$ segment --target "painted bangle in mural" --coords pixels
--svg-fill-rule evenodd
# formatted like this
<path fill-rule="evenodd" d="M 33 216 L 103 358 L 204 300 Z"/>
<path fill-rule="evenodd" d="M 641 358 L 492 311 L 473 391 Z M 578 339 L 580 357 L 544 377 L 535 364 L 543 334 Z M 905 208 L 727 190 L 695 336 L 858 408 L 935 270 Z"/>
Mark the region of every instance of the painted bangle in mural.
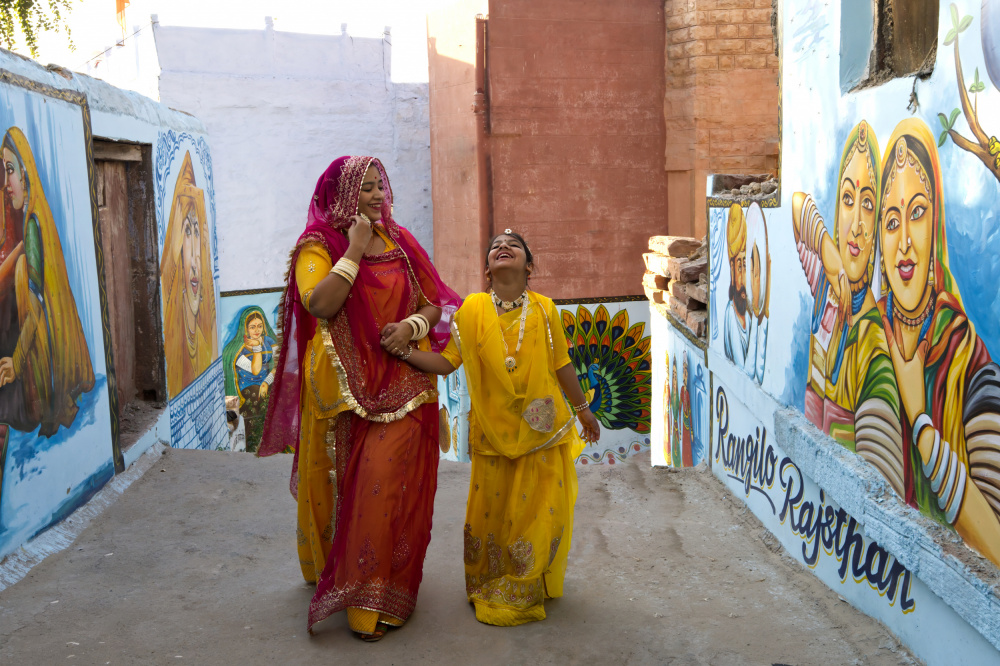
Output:
<path fill-rule="evenodd" d="M 931 454 L 926 463 L 921 463 L 924 474 L 928 479 L 932 478 L 934 471 L 937 467 L 939 462 L 940 444 L 940 434 L 934 429 L 934 434 L 935 438 Z"/>
<path fill-rule="evenodd" d="M 263 383 L 265 383 L 269 385 L 273 383 L 275 376 L 274 370 L 267 375 L 267 376 L 263 381 Z"/>
<path fill-rule="evenodd" d="M 945 501 L 942 496 L 939 496 L 939 507 L 946 512 L 946 519 L 949 524 L 954 524 L 957 517 L 964 502 L 965 487 L 967 480 L 967 470 L 964 464 L 959 461 L 958 470 L 958 477 L 956 487 L 950 497 Z"/>
<path fill-rule="evenodd" d="M 263 347 L 262 345 L 258 345 L 251 348 L 252 353 L 259 353 L 263 352 Z"/>
<path fill-rule="evenodd" d="M 933 427 L 932 421 L 929 415 L 925 413 L 921 413 L 915 420 L 912 431 L 912 440 L 914 446 L 918 446 L 919 439 L 925 427 Z"/>

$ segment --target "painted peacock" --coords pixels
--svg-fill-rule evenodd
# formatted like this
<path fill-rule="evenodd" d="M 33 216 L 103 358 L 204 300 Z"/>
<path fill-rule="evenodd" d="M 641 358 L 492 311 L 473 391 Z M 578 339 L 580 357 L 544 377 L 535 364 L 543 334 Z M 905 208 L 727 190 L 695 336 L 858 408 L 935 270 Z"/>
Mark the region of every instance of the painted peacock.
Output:
<path fill-rule="evenodd" d="M 584 306 L 579 306 L 575 317 L 570 310 L 561 310 L 562 320 L 569 345 L 569 354 L 593 413 L 606 428 L 618 430 L 630 429 L 638 433 L 650 433 L 651 368 L 650 355 L 650 336 L 643 337 L 645 324 L 640 322 L 630 327 L 628 313 L 623 308 L 611 319 L 607 310 L 602 304 L 592 315 Z"/>

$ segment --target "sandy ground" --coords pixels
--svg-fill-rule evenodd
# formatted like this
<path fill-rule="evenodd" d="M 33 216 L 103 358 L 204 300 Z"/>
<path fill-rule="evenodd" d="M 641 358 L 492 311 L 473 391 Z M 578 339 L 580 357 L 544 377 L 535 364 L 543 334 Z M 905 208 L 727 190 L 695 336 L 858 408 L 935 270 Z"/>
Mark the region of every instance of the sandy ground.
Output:
<path fill-rule="evenodd" d="M 44 561 L 23 580 L 0 593 L 0 664 L 319 664 L 506 663 L 749 664 L 912 664 L 914 660 L 880 624 L 853 609 L 781 550 L 759 523 L 708 473 L 650 469 L 648 453 L 620 465 L 580 467 L 580 495 L 564 598 L 546 603 L 547 620 L 511 629 L 478 624 L 464 596 L 461 552 L 468 465 L 441 462 L 433 533 L 417 607 L 408 624 L 374 645 L 362 642 L 349 633 L 343 612 L 318 625 L 316 637 L 305 632 L 306 609 L 313 590 L 302 581 L 295 552 L 294 503 L 287 490 L 290 457 L 259 460 L 247 454 L 169 450 L 68 548 Z"/>

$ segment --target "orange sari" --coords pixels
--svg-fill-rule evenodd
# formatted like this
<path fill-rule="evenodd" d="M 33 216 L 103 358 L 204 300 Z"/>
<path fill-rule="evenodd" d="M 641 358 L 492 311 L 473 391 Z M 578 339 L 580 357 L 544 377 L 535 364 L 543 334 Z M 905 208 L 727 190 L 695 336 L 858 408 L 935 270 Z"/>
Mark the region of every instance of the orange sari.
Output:
<path fill-rule="evenodd" d="M 305 580 L 319 583 L 309 613 L 309 626 L 345 608 L 352 630 L 372 634 L 378 621 L 400 626 L 413 611 L 421 578 L 424 555 L 429 541 L 438 462 L 438 414 L 434 396 L 392 422 L 377 422 L 360 417 L 349 409 L 329 354 L 330 330 L 319 326 L 303 357 L 302 422 L 299 445 L 298 530 L 299 560 Z M 382 259 L 396 248 L 389 237 L 376 227 L 387 246 L 382 256 L 366 256 L 362 262 L 371 268 L 381 286 L 371 291 L 377 321 L 389 323 L 409 275 L 405 258 Z M 328 274 L 333 262 L 318 243 L 303 247 L 296 262 L 296 278 L 306 303 L 312 289 Z M 417 345 L 423 350 L 431 348 L 426 338 Z"/>

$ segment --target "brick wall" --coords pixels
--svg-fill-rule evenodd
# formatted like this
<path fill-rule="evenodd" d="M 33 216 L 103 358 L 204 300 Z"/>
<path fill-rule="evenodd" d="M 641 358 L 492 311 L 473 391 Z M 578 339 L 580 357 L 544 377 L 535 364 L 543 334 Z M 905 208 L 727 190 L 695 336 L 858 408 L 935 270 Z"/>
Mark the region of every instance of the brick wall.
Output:
<path fill-rule="evenodd" d="M 664 116 L 666 125 L 665 163 L 668 174 L 668 228 L 670 234 L 701 237 L 705 234 L 706 224 L 704 207 L 706 178 L 710 173 L 752 174 L 776 171 L 778 162 L 778 59 L 775 55 L 771 23 L 771 0 L 665 0 L 666 43 Z"/>
<path fill-rule="evenodd" d="M 493 223 L 494 231 L 509 227 L 525 233 L 538 260 L 532 288 L 556 299 L 642 294 L 642 269 L 636 260 L 645 251 L 649 236 L 666 232 L 666 182 L 662 149 L 666 138 L 662 114 L 664 26 L 661 0 L 490 0 L 488 56 Z"/>
<path fill-rule="evenodd" d="M 434 227 L 434 263 L 446 283 L 464 296 L 481 289 L 482 273 L 479 262 L 472 259 L 479 256 L 485 242 L 479 226 L 480 185 L 477 170 L 477 117 L 472 110 L 476 85 L 476 14 L 485 8 L 483 0 L 466 0 L 428 15 L 429 88 L 432 192 Z"/>

